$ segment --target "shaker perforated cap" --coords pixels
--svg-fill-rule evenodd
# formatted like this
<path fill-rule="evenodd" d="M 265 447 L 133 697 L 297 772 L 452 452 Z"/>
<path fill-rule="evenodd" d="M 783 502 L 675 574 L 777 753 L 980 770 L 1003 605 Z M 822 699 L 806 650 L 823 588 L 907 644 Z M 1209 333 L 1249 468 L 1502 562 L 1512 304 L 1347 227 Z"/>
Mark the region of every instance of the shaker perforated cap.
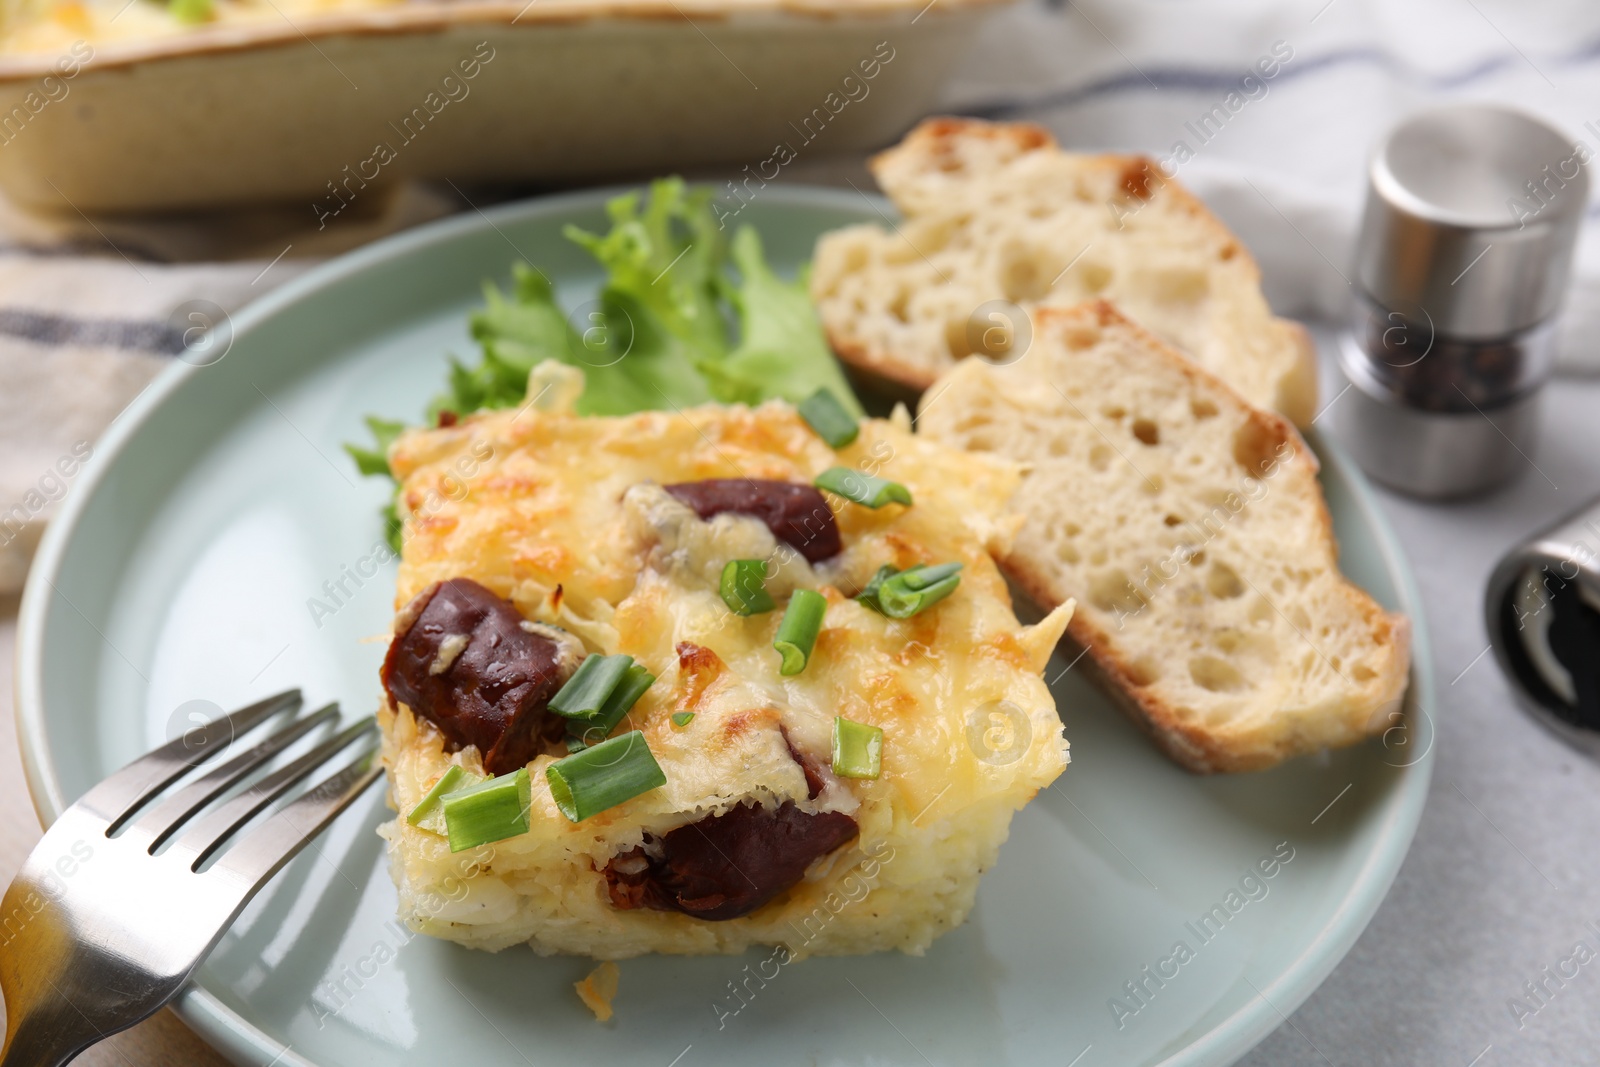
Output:
<path fill-rule="evenodd" d="M 1506 337 L 1544 321 L 1558 309 L 1567 285 L 1573 248 L 1587 200 L 1589 149 L 1521 111 L 1474 103 L 1427 110 L 1404 120 L 1380 143 L 1369 170 L 1369 189 L 1356 258 L 1359 285 L 1372 299 L 1443 336 L 1468 340 Z"/>

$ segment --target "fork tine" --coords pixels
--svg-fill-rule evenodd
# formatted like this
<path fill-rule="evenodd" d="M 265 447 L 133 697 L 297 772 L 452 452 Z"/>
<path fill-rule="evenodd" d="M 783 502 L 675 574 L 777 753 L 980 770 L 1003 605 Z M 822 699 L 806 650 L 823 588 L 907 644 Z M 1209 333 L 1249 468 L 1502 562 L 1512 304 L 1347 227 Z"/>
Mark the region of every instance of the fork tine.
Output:
<path fill-rule="evenodd" d="M 302 702 L 300 689 L 291 689 L 214 720 L 131 762 L 89 790 L 77 803 L 103 818 L 110 824 L 106 833 L 113 833 L 148 799 L 192 768 L 227 747 L 227 742 L 273 715 L 289 709 L 298 709 Z"/>
<path fill-rule="evenodd" d="M 359 797 L 383 773 L 381 765 L 373 765 L 374 745 L 361 759 L 323 781 L 286 806 L 265 824 L 246 834 L 222 855 L 212 870 L 223 870 L 258 888 L 320 833 L 322 829 Z"/>
<path fill-rule="evenodd" d="M 133 830 L 150 835 L 149 849 L 153 852 L 175 831 L 201 810 L 205 805 L 316 727 L 338 717 L 338 704 L 331 703 L 273 733 L 252 748 L 178 790 L 136 821 Z"/>
<path fill-rule="evenodd" d="M 198 869 L 238 828 L 316 768 L 350 744 L 376 729 L 375 718 L 369 717 L 356 723 L 280 769 L 265 777 L 203 817 L 189 830 L 179 837 L 173 847 L 193 854 L 191 869 Z"/>

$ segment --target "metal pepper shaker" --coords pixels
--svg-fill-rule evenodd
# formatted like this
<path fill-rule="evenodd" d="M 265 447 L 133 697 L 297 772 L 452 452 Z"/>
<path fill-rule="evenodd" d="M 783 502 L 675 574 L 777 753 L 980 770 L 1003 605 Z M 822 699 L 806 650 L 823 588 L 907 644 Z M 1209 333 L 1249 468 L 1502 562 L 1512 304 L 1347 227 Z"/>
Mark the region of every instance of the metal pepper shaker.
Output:
<path fill-rule="evenodd" d="M 1489 580 L 1484 606 L 1486 627 L 1495 656 L 1528 712 L 1573 743 L 1600 755 L 1600 500 L 1595 500 L 1510 550 L 1498 563 Z"/>
<path fill-rule="evenodd" d="M 1415 496 L 1445 498 L 1488 490 L 1529 464 L 1533 452 L 1540 392 L 1553 366 L 1555 331 L 1588 192 L 1588 149 L 1521 111 L 1474 103 L 1430 109 L 1401 122 L 1379 145 L 1370 165 L 1368 195 L 1357 246 L 1351 318 L 1339 344 L 1339 362 L 1351 387 L 1330 406 L 1334 431 L 1372 478 Z"/>

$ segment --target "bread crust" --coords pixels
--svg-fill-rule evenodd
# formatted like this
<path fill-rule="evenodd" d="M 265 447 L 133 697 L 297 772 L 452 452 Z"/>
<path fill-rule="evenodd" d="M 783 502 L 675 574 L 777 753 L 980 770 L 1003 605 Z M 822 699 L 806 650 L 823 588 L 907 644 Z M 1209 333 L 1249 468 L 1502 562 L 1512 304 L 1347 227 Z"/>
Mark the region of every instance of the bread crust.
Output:
<path fill-rule="evenodd" d="M 1236 773 L 1264 770 L 1306 752 L 1284 737 L 1224 738 L 1182 721 L 1171 708 L 1138 684 L 1135 670 L 1116 654 L 1109 636 L 1081 613 L 1075 613 L 1062 644 L 1070 662 L 1077 662 L 1095 684 L 1174 762 L 1195 774 Z M 1410 622 L 1407 616 L 1386 612 L 1371 601 L 1364 609 L 1372 613 L 1371 625 L 1395 651 L 1393 659 L 1400 667 L 1390 684 L 1394 695 L 1384 700 L 1362 731 L 1345 743 L 1384 733 L 1396 724 L 1409 668 Z M 1041 608 L 1059 602 L 1059 594 L 1036 572 L 1012 560 L 1004 560 L 1001 568 Z"/>
<path fill-rule="evenodd" d="M 939 374 L 899 358 L 890 351 L 876 349 L 844 333 L 825 326 L 825 334 L 835 353 L 844 364 L 848 373 L 864 382 L 869 390 L 900 398 L 906 398 L 913 402 L 937 380 Z"/>
<path fill-rule="evenodd" d="M 1351 706 L 1342 719 L 1321 721 L 1315 737 L 1274 728 L 1272 723 L 1252 722 L 1240 728 L 1210 726 L 1183 716 L 1148 684 L 1143 684 L 1135 665 L 1119 653 L 1118 639 L 1097 623 L 1095 611 L 1082 609 L 1086 590 L 1069 586 L 1047 561 L 1031 560 L 1014 551 L 1000 561 L 1009 578 L 1045 611 L 1074 597 L 1081 603 L 1068 627 L 1066 646 L 1095 682 L 1173 760 L 1194 773 L 1228 773 L 1261 770 L 1316 749 L 1352 743 L 1394 727 L 1409 675 L 1410 625 L 1407 617 L 1386 611 L 1366 593 L 1339 575 L 1342 600 L 1379 648 L 1386 650 L 1381 671 L 1356 689 L 1371 697 Z M 1281 415 L 1250 406 L 1235 390 L 1125 317 L 1106 301 L 1096 301 L 1068 309 L 1042 308 L 1035 317 L 1039 336 L 1089 319 L 1099 329 L 1113 328 L 1125 331 L 1165 364 L 1164 371 L 1182 380 L 1186 388 L 1199 395 L 1220 396 L 1237 410 L 1277 455 L 1277 445 L 1293 446 L 1289 462 L 1313 487 L 1319 464 L 1295 427 Z M 1337 545 L 1325 500 L 1318 489 L 1314 499 L 1314 535 L 1337 552 Z"/>

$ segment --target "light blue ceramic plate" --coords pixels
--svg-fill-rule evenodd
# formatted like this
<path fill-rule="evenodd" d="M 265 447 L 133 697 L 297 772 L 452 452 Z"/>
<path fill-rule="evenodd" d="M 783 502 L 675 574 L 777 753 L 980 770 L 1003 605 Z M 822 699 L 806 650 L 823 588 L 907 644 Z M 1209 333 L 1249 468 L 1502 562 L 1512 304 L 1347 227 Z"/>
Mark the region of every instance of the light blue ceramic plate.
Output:
<path fill-rule="evenodd" d="M 805 961 L 737 1000 L 729 988 L 758 958 L 647 958 L 624 963 L 615 1022 L 598 1025 L 571 992 L 589 962 L 512 950 L 491 956 L 410 935 L 391 922 L 396 900 L 374 828 L 386 815 L 376 789 L 255 901 L 177 1005 L 185 1019 L 238 1063 L 376 1067 L 399 1064 L 892 1064 L 1223 1065 L 1245 1052 L 1309 995 L 1354 942 L 1390 885 L 1419 821 L 1431 766 L 1431 680 L 1414 675 L 1412 724 L 1377 742 L 1253 776 L 1196 778 L 1167 763 L 1074 671 L 1055 686 L 1074 756 L 1067 774 L 1022 812 L 970 920 L 920 959 L 891 955 Z M 461 217 L 382 242 L 316 270 L 240 313 L 232 352 L 212 367 L 172 366 L 114 425 L 41 548 L 23 606 L 17 706 L 31 791 L 46 819 L 111 770 L 186 726 L 191 711 L 232 707 L 292 685 L 363 715 L 375 704 L 394 565 L 369 576 L 384 487 L 356 476 L 339 443 L 361 438 L 363 413 L 414 417 L 440 384 L 446 352 L 471 353 L 466 324 L 485 277 L 503 278 L 518 257 L 543 266 L 571 305 L 589 297 L 599 277 L 585 255 L 559 236 L 566 222 L 601 228 L 604 193 L 579 193 Z M 1417 663 L 1431 662 L 1415 587 L 1362 479 L 1339 453 L 1319 443 L 1326 492 L 1349 573 L 1383 602 L 1413 615 Z M 770 189 L 745 209 L 779 268 L 794 269 L 825 229 L 875 218 L 881 206 L 829 191 Z M 316 618 L 307 603 L 343 581 L 337 612 Z M 1235 905 L 1220 933 L 1196 934 L 1202 914 Z M 1292 857 L 1264 881 L 1246 877 L 1273 853 Z"/>

